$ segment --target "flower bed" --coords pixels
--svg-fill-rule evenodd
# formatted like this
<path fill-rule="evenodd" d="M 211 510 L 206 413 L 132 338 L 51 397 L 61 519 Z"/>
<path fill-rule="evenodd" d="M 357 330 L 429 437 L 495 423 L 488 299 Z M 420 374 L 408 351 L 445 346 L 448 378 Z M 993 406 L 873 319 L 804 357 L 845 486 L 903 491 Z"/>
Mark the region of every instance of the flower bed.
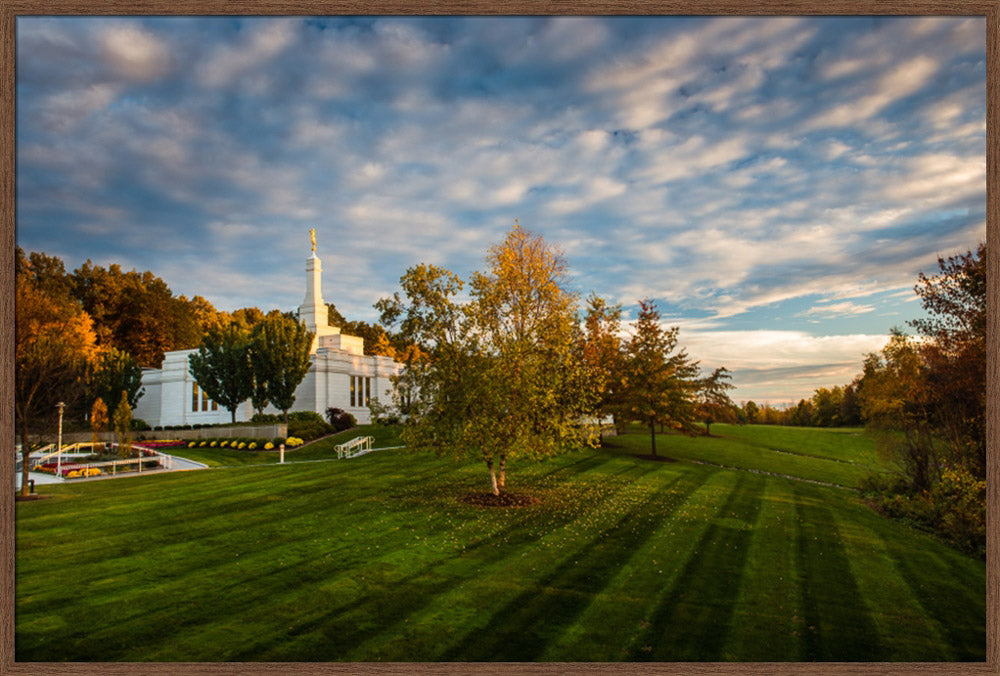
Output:
<path fill-rule="evenodd" d="M 140 446 L 147 449 L 158 450 L 168 448 L 179 448 L 187 446 L 187 442 L 184 440 L 178 439 L 180 440 L 159 440 L 147 441 L 133 442 L 133 446 Z"/>

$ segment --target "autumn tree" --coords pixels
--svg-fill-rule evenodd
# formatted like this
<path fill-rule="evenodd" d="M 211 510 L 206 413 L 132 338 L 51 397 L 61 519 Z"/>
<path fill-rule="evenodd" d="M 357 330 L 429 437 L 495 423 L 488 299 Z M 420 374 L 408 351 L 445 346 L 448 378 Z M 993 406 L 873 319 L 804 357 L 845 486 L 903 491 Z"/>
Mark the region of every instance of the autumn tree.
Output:
<path fill-rule="evenodd" d="M 401 280 L 406 302 L 398 295 L 378 302 L 383 324 L 400 326 L 400 335 L 420 346 L 427 356 L 408 365 L 399 379 L 414 397 L 403 436 L 409 446 L 443 453 L 472 454 L 486 464 L 493 496 L 504 494 L 507 462 L 514 458 L 539 458 L 594 440 L 592 430 L 582 425 L 582 416 L 592 408 L 596 391 L 590 387 L 580 354 L 574 295 L 566 290 L 566 263 L 560 252 L 516 223 L 502 242 L 489 248 L 486 271 L 472 275 L 470 301 L 462 304 L 455 299 L 464 282 L 448 270 L 425 265 L 409 269 Z"/>
<path fill-rule="evenodd" d="M 624 369 L 626 381 L 625 398 L 631 418 L 643 422 L 650 430 L 651 454 L 656 457 L 656 425 L 661 424 L 686 433 L 694 433 L 695 403 L 694 394 L 697 365 L 690 361 L 685 350 L 678 348 L 678 327 L 663 328 L 654 301 L 642 300 L 637 321 L 633 324 L 634 333 L 627 345 Z"/>
<path fill-rule="evenodd" d="M 907 322 L 924 337 L 919 349 L 924 362 L 935 427 L 947 444 L 948 461 L 955 467 L 961 467 L 980 479 L 986 477 L 986 293 L 986 247 L 982 243 L 976 251 L 938 260 L 939 273 L 931 276 L 920 273 L 915 290 L 928 316 Z"/>
<path fill-rule="evenodd" d="M 252 381 L 263 384 L 266 398 L 284 414 L 284 421 L 288 423 L 288 412 L 295 403 L 294 392 L 305 376 L 310 366 L 311 347 L 314 335 L 303 323 L 282 314 L 269 314 L 254 328 L 249 341 L 249 351 L 251 356 Z"/>
<path fill-rule="evenodd" d="M 193 305 L 183 296 L 175 297 L 165 282 L 151 272 L 123 271 L 116 263 L 104 269 L 88 260 L 71 275 L 74 296 L 93 319 L 98 343 L 104 347 L 113 346 L 132 355 L 141 366 L 160 367 L 165 351 L 191 348 L 198 345 L 203 331 L 201 322 L 210 322 L 210 305 L 203 299 Z"/>
<path fill-rule="evenodd" d="M 750 400 L 743 404 L 743 409 L 745 417 L 748 423 L 752 424 L 758 422 L 760 414 L 760 408 L 754 401 Z"/>
<path fill-rule="evenodd" d="M 735 387 L 731 382 L 730 372 L 724 367 L 718 367 L 710 375 L 696 382 L 697 392 L 697 412 L 699 417 L 705 425 L 705 435 L 710 437 L 710 425 L 715 422 L 730 422 L 736 420 L 737 407 L 729 396 L 728 391 Z"/>
<path fill-rule="evenodd" d="M 610 415 L 614 420 L 617 431 L 622 432 L 624 407 L 623 346 L 620 338 L 622 309 L 621 305 L 609 305 L 604 299 L 592 294 L 587 301 L 581 345 L 583 365 L 597 392 L 592 414 L 600 420 Z"/>
<path fill-rule="evenodd" d="M 918 489 L 926 489 L 939 474 L 940 467 L 933 423 L 933 405 L 919 349 L 910 338 L 898 330 L 894 330 L 882 352 L 869 354 L 865 361 L 861 388 L 859 395 L 863 415 L 870 429 L 890 433 L 881 437 L 881 446 L 899 459 L 910 482 Z"/>
<path fill-rule="evenodd" d="M 14 405 L 15 422 L 20 434 L 23 460 L 21 493 L 27 495 L 31 446 L 30 435 L 31 428 L 54 420 L 59 402 L 71 405 L 83 400 L 86 390 L 86 374 L 97 354 L 96 339 L 90 318 L 68 294 L 68 285 L 61 281 L 61 261 L 42 255 L 25 256 L 19 248 L 15 260 L 15 323 L 14 327 L 15 357 Z"/>
<path fill-rule="evenodd" d="M 205 336 L 197 352 L 189 355 L 189 371 L 202 390 L 213 400 L 231 412 L 232 423 L 236 423 L 236 411 L 240 404 L 250 397 L 252 386 L 252 377 L 249 351 L 250 335 L 236 323 L 232 322 L 226 328 L 210 330 Z"/>
<path fill-rule="evenodd" d="M 92 431 L 92 445 L 96 447 L 99 442 L 109 422 L 107 406 L 102 398 L 98 397 L 94 402 L 91 408 L 89 423 Z"/>

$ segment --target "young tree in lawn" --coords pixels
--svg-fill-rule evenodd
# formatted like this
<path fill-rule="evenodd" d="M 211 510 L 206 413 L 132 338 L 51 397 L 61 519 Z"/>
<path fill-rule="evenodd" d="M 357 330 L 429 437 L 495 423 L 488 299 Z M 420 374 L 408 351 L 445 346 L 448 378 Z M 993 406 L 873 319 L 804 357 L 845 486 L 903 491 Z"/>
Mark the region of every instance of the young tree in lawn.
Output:
<path fill-rule="evenodd" d="M 236 411 L 240 404 L 250 397 L 253 383 L 249 355 L 249 334 L 234 321 L 222 329 L 212 329 L 207 332 L 197 352 L 189 356 L 189 371 L 202 390 L 212 399 L 231 412 L 231 422 L 236 423 Z"/>
<path fill-rule="evenodd" d="M 91 380 L 91 397 L 99 398 L 106 402 L 116 402 L 120 400 L 122 391 L 126 393 L 126 397 L 130 407 L 134 408 L 144 392 L 142 385 L 142 370 L 130 354 L 112 347 L 108 347 L 101 352 L 97 361 L 97 365 Z"/>
<path fill-rule="evenodd" d="M 491 247 L 487 257 L 488 271 L 473 275 L 469 315 L 473 321 L 478 368 L 485 376 L 477 390 L 486 390 L 477 397 L 481 411 L 469 420 L 467 442 L 475 444 L 492 475 L 494 461 L 498 462 L 498 475 L 492 486 L 494 495 L 504 491 L 506 461 L 516 457 L 538 458 L 548 456 L 588 443 L 596 443 L 595 425 L 583 425 L 585 415 L 594 409 L 601 391 L 598 383 L 589 377 L 583 361 L 575 309 L 576 297 L 567 290 L 566 262 L 560 251 L 515 223 L 502 243 Z"/>
<path fill-rule="evenodd" d="M 683 349 L 678 350 L 678 326 L 665 329 L 660 325 L 660 315 L 653 301 L 642 300 L 637 321 L 633 324 L 635 332 L 627 344 L 625 369 L 626 383 L 625 399 L 632 418 L 641 421 L 649 427 L 652 455 L 656 457 L 656 424 L 662 424 L 689 434 L 694 433 L 695 404 L 693 395 L 696 386 L 697 364 L 692 363 Z"/>
<path fill-rule="evenodd" d="M 100 438 L 107 426 L 108 422 L 108 412 L 107 407 L 103 399 L 98 397 L 94 402 L 91 408 L 90 419 L 90 424 L 92 432 L 92 445 L 95 447 L 101 440 Z"/>
<path fill-rule="evenodd" d="M 30 429 L 54 420 L 57 414 L 57 405 L 62 402 L 69 406 L 83 400 L 86 392 L 85 376 L 97 354 L 96 338 L 90 318 L 68 294 L 68 285 L 61 285 L 57 274 L 50 274 L 62 265 L 49 257 L 27 256 L 19 248 L 15 262 L 14 385 L 14 404 L 15 422 L 20 434 L 23 460 L 21 495 L 27 495 L 31 448 Z"/>
<path fill-rule="evenodd" d="M 698 382 L 697 399 L 697 409 L 699 416 L 705 425 L 705 435 L 710 437 L 710 425 L 715 422 L 730 422 L 736 419 L 737 408 L 727 392 L 735 387 L 730 381 L 732 377 L 725 367 L 719 367 L 714 370 L 711 375 Z"/>
<path fill-rule="evenodd" d="M 401 280 L 406 302 L 398 295 L 378 302 L 384 325 L 400 324 L 400 337 L 419 346 L 423 356 L 408 363 L 397 381 L 412 397 L 403 436 L 408 446 L 443 454 L 472 455 L 487 464 L 493 496 L 504 493 L 507 461 L 516 457 L 532 458 L 549 455 L 594 439 L 580 421 L 596 396 L 583 365 L 574 309 L 575 297 L 565 290 L 566 263 L 558 251 L 516 224 L 501 244 L 489 248 L 487 272 L 473 275 L 470 303 L 462 304 L 455 301 L 463 281 L 449 271 L 424 264 L 410 269 Z"/>
<path fill-rule="evenodd" d="M 112 416 L 112 425 L 118 440 L 120 457 L 125 458 L 131 456 L 131 432 L 132 410 L 127 398 L 127 393 L 122 390 L 119 402 L 115 409 Z"/>
<path fill-rule="evenodd" d="M 314 334 L 306 328 L 304 324 L 286 315 L 270 314 L 255 326 L 252 336 L 252 343 L 254 378 L 266 384 L 266 394 L 271 403 L 283 412 L 286 425 L 288 421 L 288 412 L 295 403 L 294 393 L 310 368 L 310 352 Z"/>

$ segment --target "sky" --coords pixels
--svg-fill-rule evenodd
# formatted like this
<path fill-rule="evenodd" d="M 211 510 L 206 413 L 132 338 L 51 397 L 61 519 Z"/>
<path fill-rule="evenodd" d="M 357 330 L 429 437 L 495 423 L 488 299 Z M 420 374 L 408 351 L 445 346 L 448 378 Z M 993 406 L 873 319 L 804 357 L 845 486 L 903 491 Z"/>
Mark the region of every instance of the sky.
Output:
<path fill-rule="evenodd" d="M 643 297 L 655 300 L 666 326 L 680 326 L 680 342 L 705 371 L 724 365 L 733 375 L 733 400 L 777 404 L 810 396 L 816 388 L 847 384 L 861 369 L 864 355 L 884 346 L 888 332 L 923 314 L 913 288 L 919 272 L 934 273 L 937 259 L 974 249 L 986 234 L 986 37 L 983 17 L 541 17 L 286 17 L 19 17 L 16 26 L 17 244 L 60 257 L 71 271 L 85 262 L 154 272 L 177 294 L 205 296 L 216 308 L 294 309 L 302 302 L 312 227 L 324 268 L 323 293 L 350 320 L 376 321 L 375 301 L 396 292 L 405 269 L 422 262 L 443 266 L 465 277 L 485 267 L 486 250 L 518 222 L 562 249 L 569 266 L 571 291 L 623 304 L 627 326 Z"/>

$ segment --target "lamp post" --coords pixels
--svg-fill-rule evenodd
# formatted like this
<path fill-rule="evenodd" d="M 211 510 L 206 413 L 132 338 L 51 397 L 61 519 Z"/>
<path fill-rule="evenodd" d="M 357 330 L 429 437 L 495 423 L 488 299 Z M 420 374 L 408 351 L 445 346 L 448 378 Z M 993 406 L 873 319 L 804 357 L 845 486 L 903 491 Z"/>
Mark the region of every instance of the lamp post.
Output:
<path fill-rule="evenodd" d="M 57 446 L 57 469 L 56 476 L 61 478 L 61 458 L 62 436 L 63 411 L 65 406 L 64 402 L 60 402 L 56 405 L 59 410 Z"/>

